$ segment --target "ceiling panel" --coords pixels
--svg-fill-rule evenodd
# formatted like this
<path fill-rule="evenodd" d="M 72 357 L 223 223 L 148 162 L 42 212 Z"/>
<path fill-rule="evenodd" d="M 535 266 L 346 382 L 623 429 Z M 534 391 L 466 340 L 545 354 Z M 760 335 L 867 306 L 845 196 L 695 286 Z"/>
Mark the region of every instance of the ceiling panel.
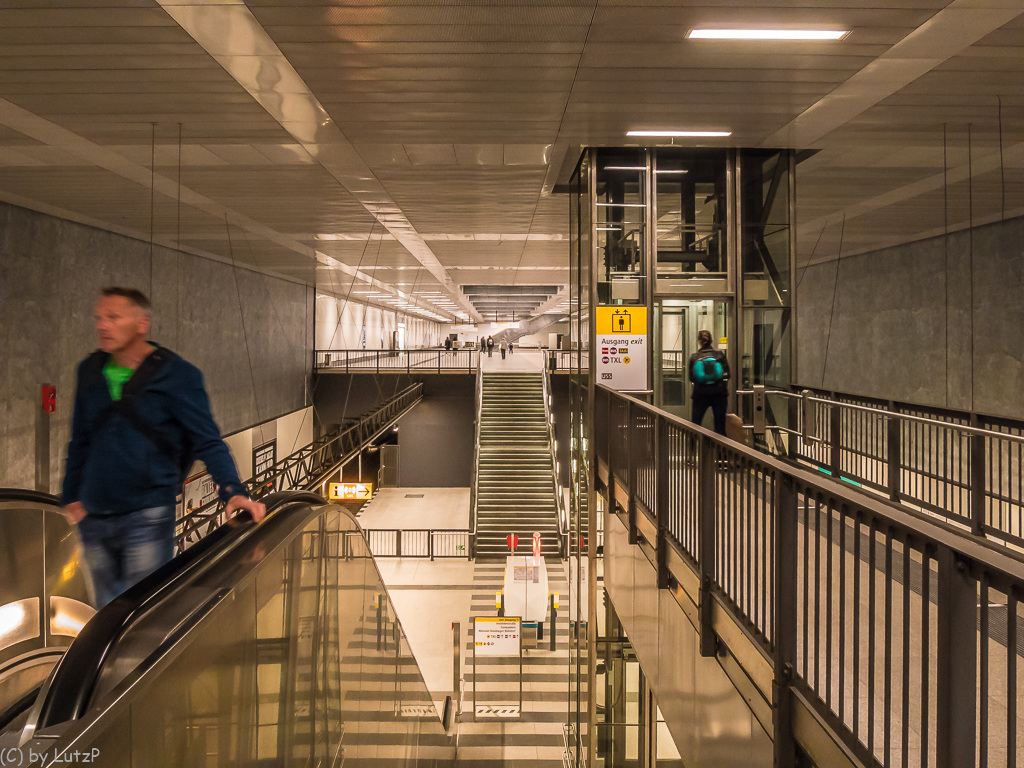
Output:
<path fill-rule="evenodd" d="M 321 286 L 336 293 L 354 280 L 330 264 L 347 265 L 400 290 L 446 291 L 425 266 L 434 258 L 455 286 L 567 285 L 568 199 L 545 194 L 574 146 L 626 144 L 625 131 L 635 127 L 722 126 L 734 134 L 709 146 L 763 146 L 804 115 L 837 115 L 846 89 L 866 77 L 870 86 L 855 93 L 859 105 L 807 143 L 820 152 L 798 166 L 798 250 L 803 264 L 905 241 L 1024 209 L 1024 12 L 976 5 L 979 40 L 959 50 L 948 0 L 845 0 L 839 5 L 806 0 L 768 4 L 746 0 L 534 0 L 530 2 L 413 2 L 368 4 L 357 0 L 263 0 L 209 5 L 206 11 L 251 14 L 257 36 L 225 38 L 217 46 L 252 55 L 265 74 L 243 86 L 228 71 L 239 64 L 217 60 L 154 0 L 6 0 L 0 13 L 0 197 L 147 238 L 152 224 L 157 240 Z M 842 26 L 852 33 L 838 44 L 719 43 L 686 40 L 688 29 L 705 24 Z M 325 110 L 330 140 L 301 133 L 311 116 L 277 121 L 300 89 Z M 899 63 L 882 66 L 894 50 L 941 59 L 901 85 Z M 287 89 L 269 74 L 294 72 Z M 996 11 L 1008 16 L 1002 25 L 985 21 Z M 150 208 L 150 174 L 159 185 Z"/>

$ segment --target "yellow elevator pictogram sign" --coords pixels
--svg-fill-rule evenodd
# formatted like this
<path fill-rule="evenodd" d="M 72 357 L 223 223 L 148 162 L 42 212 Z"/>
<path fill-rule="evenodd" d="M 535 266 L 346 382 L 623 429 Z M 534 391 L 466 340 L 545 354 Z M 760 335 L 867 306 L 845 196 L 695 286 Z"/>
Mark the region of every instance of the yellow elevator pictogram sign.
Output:
<path fill-rule="evenodd" d="M 647 307 L 599 306 L 596 309 L 596 335 L 647 335 Z"/>

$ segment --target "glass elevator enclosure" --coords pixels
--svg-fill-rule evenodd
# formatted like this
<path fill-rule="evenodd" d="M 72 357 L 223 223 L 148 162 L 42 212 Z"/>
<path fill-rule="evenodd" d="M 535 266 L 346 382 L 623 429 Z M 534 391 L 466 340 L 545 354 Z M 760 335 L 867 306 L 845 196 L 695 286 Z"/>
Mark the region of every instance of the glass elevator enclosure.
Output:
<path fill-rule="evenodd" d="M 587 735 L 603 733 L 596 693 L 584 683 L 594 679 L 599 654 L 596 634 L 601 524 L 597 517 L 590 473 L 594 464 L 589 437 L 595 386 L 614 378 L 601 370 L 627 349 L 597 345 L 598 307 L 611 307 L 613 313 L 646 312 L 645 337 L 635 349 L 644 349 L 648 389 L 627 391 L 669 412 L 689 418 L 691 388 L 687 365 L 699 330 L 710 330 L 716 347 L 726 352 L 731 371 L 730 410 L 751 424 L 751 398 L 740 393 L 757 385 L 788 388 L 795 372 L 794 337 L 794 153 L 790 150 L 661 146 L 585 149 L 570 182 L 570 315 L 572 351 L 571 541 L 570 558 L 578 562 L 570 597 L 572 690 L 569 718 L 580 754 L 593 766 L 598 742 Z M 767 440 L 781 445 L 778 428 L 788 426 L 786 412 L 767 413 Z M 640 356 L 630 354 L 634 366 Z"/>

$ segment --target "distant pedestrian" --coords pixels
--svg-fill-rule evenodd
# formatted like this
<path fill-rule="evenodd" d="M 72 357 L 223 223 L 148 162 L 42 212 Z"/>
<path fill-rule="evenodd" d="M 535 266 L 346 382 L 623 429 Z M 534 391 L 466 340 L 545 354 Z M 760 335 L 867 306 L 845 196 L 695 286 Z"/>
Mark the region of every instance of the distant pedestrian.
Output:
<path fill-rule="evenodd" d="M 506 354 L 508 347 L 508 342 L 503 338 L 500 342 L 499 348 L 500 346 L 501 357 L 503 360 L 506 358 Z"/>
<path fill-rule="evenodd" d="M 488 356 L 490 358 L 493 354 L 494 342 L 493 337 L 489 336 L 488 335 L 486 344 Z"/>
<path fill-rule="evenodd" d="M 508 342 L 508 352 L 509 356 L 511 356 L 513 352 L 513 343 L 510 339 Z"/>
<path fill-rule="evenodd" d="M 446 337 L 444 344 L 445 350 L 450 353 L 452 349 L 452 341 L 450 337 Z"/>
<path fill-rule="evenodd" d="M 725 353 L 713 348 L 711 332 L 707 330 L 700 330 L 697 335 L 699 350 L 689 357 L 689 379 L 693 384 L 691 396 L 692 400 L 692 421 L 696 424 L 700 425 L 708 408 L 712 409 L 714 420 L 714 431 L 722 435 L 726 435 L 726 416 L 728 401 L 728 391 L 727 382 L 730 376 L 730 371 Z"/>

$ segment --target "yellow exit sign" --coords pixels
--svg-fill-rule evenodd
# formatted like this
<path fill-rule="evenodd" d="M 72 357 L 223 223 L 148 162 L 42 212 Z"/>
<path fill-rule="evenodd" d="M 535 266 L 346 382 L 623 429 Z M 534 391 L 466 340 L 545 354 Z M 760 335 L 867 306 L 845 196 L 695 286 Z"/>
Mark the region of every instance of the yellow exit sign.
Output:
<path fill-rule="evenodd" d="M 372 484 L 364 483 L 330 483 L 328 497 L 330 501 L 346 500 L 367 500 L 372 498 Z"/>

